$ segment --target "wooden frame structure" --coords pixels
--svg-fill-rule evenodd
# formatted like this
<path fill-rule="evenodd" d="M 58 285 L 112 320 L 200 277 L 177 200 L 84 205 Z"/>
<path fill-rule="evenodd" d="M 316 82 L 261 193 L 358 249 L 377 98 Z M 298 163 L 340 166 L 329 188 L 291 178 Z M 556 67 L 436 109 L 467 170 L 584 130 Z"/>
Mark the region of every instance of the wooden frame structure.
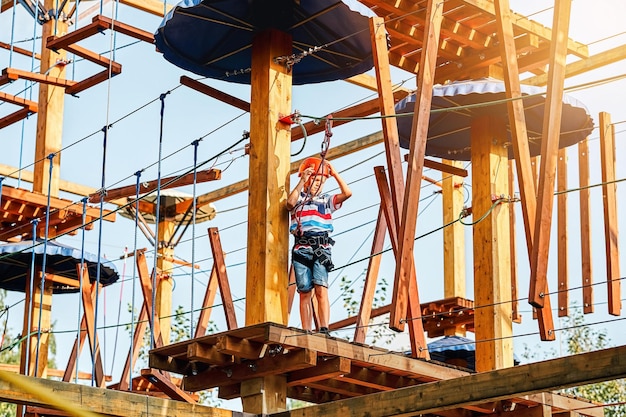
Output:
<path fill-rule="evenodd" d="M 513 295 L 501 288 L 510 284 L 516 292 L 512 239 L 508 238 L 514 221 L 504 205 L 498 207 L 489 223 L 475 229 L 477 235 L 494 246 L 479 262 L 485 273 L 475 275 L 476 286 L 484 289 L 473 303 L 456 293 L 442 300 L 420 303 L 413 249 L 421 181 L 425 166 L 463 176 L 461 168 L 424 158 L 433 85 L 447 81 L 490 76 L 504 79 L 508 98 L 520 97 L 520 82 L 548 86 L 542 156 L 539 174 L 532 167 L 521 101 L 510 100 L 508 110 L 529 260 L 533 271 L 529 298 L 536 309 L 542 340 L 554 339 L 546 266 L 551 224 L 555 173 L 564 173 L 566 162 L 559 162 L 557 121 L 561 119 L 559 102 L 565 77 L 592 68 L 626 58 L 624 47 L 590 58 L 587 47 L 567 37 L 571 0 L 555 0 L 554 29 L 548 29 L 511 12 L 507 0 L 406 0 L 362 0 L 379 15 L 371 20 L 372 46 L 377 78 L 356 77 L 351 81 L 377 90 L 378 98 L 340 112 L 342 116 L 393 115 L 395 102 L 409 92 L 391 89 L 390 64 L 416 74 L 419 96 L 415 106 L 406 180 L 402 172 L 397 127 L 391 118 L 383 119 L 381 133 L 328 153 L 329 160 L 381 142 L 385 145 L 388 169 L 374 168 L 381 201 L 372 254 L 380 252 L 385 234 L 389 233 L 396 259 L 392 304 L 378 309 L 371 308 L 378 266 L 376 257 L 372 256 L 353 343 L 286 328 L 288 293 L 274 278 L 277 273 L 287 282 L 286 222 L 281 217 L 289 175 L 299 162 L 289 163 L 288 144 L 303 137 L 302 131 L 277 123 L 277 115 L 290 113 L 290 74 L 272 58 L 292 51 L 289 36 L 273 31 L 261 33 L 253 48 L 252 99 L 249 104 L 184 76 L 180 83 L 253 114 L 250 178 L 197 198 L 196 204 L 205 204 L 250 188 L 249 205 L 263 210 L 250 210 L 248 255 L 246 327 L 237 327 L 217 228 L 208 229 L 214 264 L 203 307 L 212 306 L 218 286 L 224 302 L 228 331 L 214 335 L 204 335 L 211 310 L 201 313 L 194 339 L 169 345 L 161 337 L 159 319 L 149 323 L 156 337 L 149 368 L 130 388 L 147 392 L 158 386 L 161 394 L 187 403 L 195 400 L 188 392 L 219 386 L 222 398 L 242 397 L 246 414 L 265 415 L 280 412 L 285 396 L 325 404 L 284 413 L 295 416 L 340 415 L 350 408 L 375 415 L 423 413 L 462 415 L 467 412 L 549 416 L 553 413 L 572 412 L 597 417 L 604 415 L 589 403 L 544 392 L 559 387 L 625 376 L 623 347 L 609 350 L 610 359 L 596 353 L 509 369 L 511 362 L 493 359 L 512 352 L 506 343 L 483 343 L 476 347 L 478 375 L 427 361 L 425 330 L 431 337 L 458 331 L 481 331 L 480 340 L 507 339 L 512 321 L 519 318 L 516 307 L 475 311 L 474 304 L 484 307 L 495 293 L 497 303 Z M 99 15 L 91 24 L 61 37 L 46 36 L 41 56 L 42 72 L 51 68 L 50 51 L 70 51 L 106 69 L 80 82 L 65 79 L 60 68 L 55 75 L 35 74 L 11 68 L 4 69 L 0 84 L 21 78 L 63 88 L 49 96 L 44 86 L 38 104 L 3 94 L 0 99 L 23 108 L 0 120 L 0 128 L 38 111 L 45 125 L 37 139 L 37 161 L 33 176 L 33 192 L 16 193 L 9 188 L 3 188 L 1 214 L 13 224 L 25 225 L 42 213 L 41 194 L 51 182 L 53 199 L 59 210 L 53 219 L 58 235 L 74 230 L 76 213 L 55 197 L 59 189 L 58 158 L 54 158 L 55 173 L 48 179 L 42 161 L 60 145 L 59 115 L 62 111 L 62 94 L 75 94 L 121 72 L 121 65 L 77 46 L 77 42 L 109 28 L 151 43 L 153 35 Z M 493 158 L 507 159 L 493 144 L 481 144 L 479 135 L 503 128 L 505 121 L 477 120 L 472 135 L 476 138 L 473 209 L 480 213 L 494 203 L 490 195 L 511 190 L 514 171 L 512 164 L 506 181 L 497 182 L 491 177 Z M 615 185 L 604 186 L 609 313 L 621 314 L 617 236 Z M 408 323 L 412 358 L 364 346 L 364 326 L 373 316 L 390 313 L 392 329 L 402 331 Z M 585 312 L 592 312 L 588 195 L 581 193 L 585 295 Z M 608 113 L 601 115 L 603 182 L 615 180 L 614 134 Z M 144 298 L 140 317 L 150 317 L 150 275 L 141 252 L 136 257 Z M 0 397 L 36 407 L 60 406 L 31 397 L 13 398 L 4 379 L 0 378 Z M 228 411 L 208 410 L 175 404 L 189 415 L 228 415 Z M 126 4 L 159 15 L 158 9 L 152 1 L 124 0 Z M 13 226 L 1 231 L 0 240 L 28 237 Z M 482 395 L 468 399 L 463 384 L 477 384 Z M 93 411 L 120 416 L 118 407 L 93 405 Z M 132 394 L 109 391 L 108 397 L 136 403 Z M 566 264 L 560 266 L 559 290 L 568 288 Z M 580 158 L 581 183 L 588 180 L 588 159 Z M 130 185 L 104 198 L 109 200 L 133 193 Z M 592 360 L 598 368 L 570 373 L 564 371 L 581 368 Z M 182 375 L 182 390 L 168 375 L 169 371 Z M 543 376 L 534 382 L 525 378 L 531 368 Z M 311 123 L 304 126 L 308 135 L 324 129 Z M 453 393 L 442 402 L 435 393 L 445 389 Z M 502 378 L 514 378 L 515 389 L 499 383 Z M 560 218 L 558 232 L 565 242 L 567 231 Z M 271 88 L 267 79 L 281 79 L 281 88 Z M 562 368 L 564 375 L 554 378 L 550 366 Z M 147 399 L 165 411 L 169 405 L 152 398 Z M 206 172 L 206 180 L 219 179 L 219 172 Z M 559 296 L 559 305 L 566 314 L 567 299 Z M 528 80 L 519 80 L 524 71 L 536 74 Z M 566 260 L 567 246 L 560 246 L 560 259 Z M 92 329 L 88 333 L 90 344 L 98 343 Z M 383 31 L 376 30 L 384 25 L 389 34 L 389 48 Z M 137 347 L 145 326 L 134 335 Z M 103 195 L 94 192 L 91 202 L 99 202 Z M 352 319 L 332 325 L 336 328 L 352 323 Z M 83 293 L 83 304 L 89 306 L 89 293 Z M 129 356 L 125 376 L 135 359 Z M 585 144 L 579 145 L 581 155 L 586 156 Z M 2 0 L 2 12 L 12 5 Z M 566 66 L 568 56 L 579 59 Z M 511 259 L 511 266 L 502 264 L 502 259 Z M 116 388 L 128 389 L 128 380 Z M 80 388 L 64 386 L 67 392 Z M 562 176 L 558 188 L 565 189 Z M 43 384 L 57 387 L 51 380 Z"/>

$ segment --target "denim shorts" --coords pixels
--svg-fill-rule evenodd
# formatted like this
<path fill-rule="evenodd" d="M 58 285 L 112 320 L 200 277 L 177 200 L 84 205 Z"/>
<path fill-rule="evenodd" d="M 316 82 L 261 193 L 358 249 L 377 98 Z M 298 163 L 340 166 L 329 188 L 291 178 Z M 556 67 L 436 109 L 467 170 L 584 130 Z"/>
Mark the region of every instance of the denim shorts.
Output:
<path fill-rule="evenodd" d="M 313 250 L 311 246 L 299 246 L 294 249 L 292 255 L 292 262 L 294 270 L 298 293 L 306 293 L 310 291 L 314 288 L 314 285 L 319 285 L 324 287 L 328 287 L 328 269 L 316 259 L 314 261 Z M 298 258 L 303 258 L 309 260 L 308 265 L 298 261 L 293 257 L 293 253 L 296 253 Z M 319 248 L 326 252 L 329 257 L 331 256 L 331 252 L 330 247 L 326 248 Z"/>

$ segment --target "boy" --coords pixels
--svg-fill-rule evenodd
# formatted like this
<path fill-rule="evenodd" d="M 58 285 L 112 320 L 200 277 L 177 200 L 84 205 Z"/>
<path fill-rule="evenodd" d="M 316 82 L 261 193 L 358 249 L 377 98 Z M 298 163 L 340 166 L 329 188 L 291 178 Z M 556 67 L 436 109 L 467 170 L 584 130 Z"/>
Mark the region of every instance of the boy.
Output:
<path fill-rule="evenodd" d="M 335 243 L 328 235 L 333 232 L 332 213 L 341 207 L 342 203 L 351 197 L 352 193 L 349 187 L 329 162 L 316 158 L 307 158 L 300 166 L 300 180 L 288 196 L 286 207 L 290 211 L 291 223 L 290 232 L 296 237 L 292 252 L 292 262 L 295 274 L 297 289 L 300 296 L 300 313 L 303 330 L 311 331 L 313 314 L 312 309 L 312 298 L 314 292 L 318 305 L 319 332 L 328 335 L 330 308 L 328 297 L 328 273 L 333 267 L 331 256 L 331 246 Z M 323 185 L 328 177 L 334 177 L 340 189 L 340 194 L 322 194 Z"/>

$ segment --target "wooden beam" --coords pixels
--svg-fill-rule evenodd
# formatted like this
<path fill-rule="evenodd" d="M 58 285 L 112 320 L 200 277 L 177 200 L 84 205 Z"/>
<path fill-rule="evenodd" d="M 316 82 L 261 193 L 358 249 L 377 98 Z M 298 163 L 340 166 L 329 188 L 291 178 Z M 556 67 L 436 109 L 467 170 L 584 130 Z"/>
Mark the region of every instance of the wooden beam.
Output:
<path fill-rule="evenodd" d="M 340 376 L 341 375 L 351 373 L 351 361 L 345 358 L 340 357 L 330 358 L 318 364 L 314 367 L 307 368 L 295 371 L 289 373 L 287 382 L 287 386 L 306 385 L 310 383 Z"/>
<path fill-rule="evenodd" d="M 620 271 L 618 222 L 616 174 L 615 131 L 609 114 L 605 112 L 600 112 L 600 146 L 602 181 L 602 192 L 604 213 L 605 247 L 608 300 L 608 313 L 619 317 L 621 310 L 621 280 Z"/>
<path fill-rule="evenodd" d="M 164 13 L 168 13 L 174 6 L 170 4 L 165 4 L 158 0 L 120 0 L 120 3 L 130 6 L 137 9 L 160 17 L 164 17 Z"/>
<path fill-rule="evenodd" d="M 213 368 L 195 375 L 183 377 L 184 390 L 194 391 L 198 391 L 223 385 L 229 385 L 235 382 L 240 382 L 249 380 L 255 378 L 285 373 L 307 368 L 314 367 L 317 363 L 317 357 L 316 352 L 307 349 L 303 349 L 273 356 L 269 355 L 256 361 L 248 361 L 226 367 L 217 368 Z"/>
<path fill-rule="evenodd" d="M 409 265 L 409 278 L 406 296 L 407 300 L 407 312 L 409 328 L 411 348 L 411 357 L 418 358 L 430 359 L 425 336 L 417 286 L 417 281 L 414 260 L 411 255 L 411 261 Z M 400 221 L 395 219 L 395 214 L 392 207 L 394 205 L 383 167 L 375 167 L 375 174 L 379 191 L 381 198 L 381 207 L 383 211 L 394 254 L 397 261 L 399 254 L 399 227 Z M 396 305 L 392 298 L 392 312 Z"/>
<path fill-rule="evenodd" d="M 581 251 L 581 267 L 583 302 L 583 313 L 588 314 L 594 312 L 593 291 L 593 274 L 591 248 L 591 212 L 590 207 L 591 203 L 590 180 L 589 155 L 588 147 L 589 139 L 586 139 L 578 144 L 578 163 L 579 179 L 580 229 Z"/>
<path fill-rule="evenodd" d="M 519 99 L 522 95 L 519 77 L 520 72 L 518 64 L 516 47 L 514 42 L 513 23 L 513 17 L 508 0 L 496 0 L 494 3 L 496 16 L 498 35 L 501 40 L 499 48 L 501 56 L 506 90 L 507 106 L 511 138 L 520 194 L 524 229 L 526 238 L 527 253 L 530 259 L 532 248 L 536 209 L 536 189 L 532 174 L 530 154 L 523 101 Z"/>
<path fill-rule="evenodd" d="M 565 75 L 567 78 L 585 73 L 598 68 L 626 59 L 626 45 L 621 45 L 616 47 L 571 63 L 566 65 L 565 70 Z M 543 74 L 523 80 L 523 84 L 538 86 L 544 86 L 548 83 L 547 74 Z"/>
<path fill-rule="evenodd" d="M 445 175 L 442 179 L 442 210 L 443 224 L 450 225 L 443 230 L 444 281 L 444 298 L 455 297 L 466 297 L 465 257 L 465 227 L 462 223 L 457 221 L 464 207 L 463 179 L 457 176 L 451 175 Z M 442 160 L 444 164 L 459 169 L 462 165 L 462 161 Z M 465 330 L 459 329 L 461 337 L 465 335 Z"/>
<path fill-rule="evenodd" d="M 198 402 L 190 395 L 181 389 L 171 381 L 169 377 L 159 370 L 149 369 L 141 369 L 141 375 L 170 398 L 177 401 L 184 401 L 192 404 Z"/>
<path fill-rule="evenodd" d="M 626 346 L 614 348 L 576 355 L 477 374 L 445 381 L 439 381 L 371 395 L 364 397 L 353 398 L 289 411 L 283 417 L 312 417 L 336 415 L 367 415 L 371 417 L 420 415 L 435 414 L 442 411 L 530 394 L 622 378 L 626 377 Z"/>
<path fill-rule="evenodd" d="M 184 75 L 180 77 L 180 83 L 184 85 L 227 104 L 240 109 L 246 112 L 250 112 L 250 103 L 233 96 L 202 83 L 187 76 Z"/>
<path fill-rule="evenodd" d="M 382 251 L 384 247 L 386 232 L 388 228 L 382 206 L 379 211 L 368 264 L 361 300 L 358 313 L 355 319 L 355 328 L 353 341 L 356 343 L 364 343 L 366 338 L 370 321 L 372 317 L 372 309 L 378 275 L 382 258 Z M 329 326 L 330 330 L 335 327 Z M 337 323 L 332 324 L 337 326 Z"/>
<path fill-rule="evenodd" d="M 226 268 L 224 255 L 218 230 L 215 226 L 208 229 L 208 233 L 213 259 L 216 270 L 217 279 L 224 309 L 226 322 L 228 330 L 236 329 L 238 327 L 236 318 L 236 314 L 231 292 Z"/>
<path fill-rule="evenodd" d="M 510 257 L 511 307 L 512 311 L 511 313 L 512 321 L 516 323 L 521 323 L 522 318 L 519 311 L 518 280 L 518 262 L 516 236 L 517 236 L 516 227 L 516 222 L 515 207 L 511 207 L 509 210 L 509 227 L 511 239 L 510 240 Z M 508 160 L 508 174 L 509 196 L 515 196 L 515 175 L 514 160 Z"/>
<path fill-rule="evenodd" d="M 568 220 L 567 191 L 567 150 L 563 148 L 558 150 L 557 175 L 557 233 L 558 271 L 557 288 L 558 294 L 557 298 L 558 302 L 558 317 L 566 317 L 569 315 L 569 249 L 568 237 L 569 231 L 567 226 Z"/>
<path fill-rule="evenodd" d="M 261 343 L 248 340 L 235 338 L 231 336 L 220 336 L 215 345 L 218 350 L 219 351 L 226 354 L 235 355 L 238 357 L 246 359 L 253 360 L 260 358 L 265 351 L 265 345 Z"/>
<path fill-rule="evenodd" d="M 161 398 L 122 391 L 108 390 L 77 384 L 24 376 L 0 371 L 0 401 L 50 408 L 62 409 L 70 413 L 80 410 L 83 417 L 102 414 L 121 417 L 146 414 L 146 410 L 167 410 L 167 415 L 173 416 L 204 417 L 229 417 L 244 416 L 255 417 L 249 414 L 195 404 L 178 401 L 173 401 L 169 398 Z"/>
<path fill-rule="evenodd" d="M 100 192 L 95 192 L 89 195 L 89 203 L 98 203 L 101 201 L 109 201 L 136 195 L 136 185 L 129 185 L 109 190 L 105 190 L 104 194 Z M 194 183 L 194 173 L 189 173 L 181 176 L 164 177 L 160 181 L 160 185 L 161 189 L 165 189 L 184 186 Z M 195 180 L 199 183 L 221 179 L 221 170 L 217 169 L 207 169 L 209 170 L 198 171 Z M 159 184 L 159 180 L 151 180 L 140 184 L 139 194 L 145 194 L 155 192 Z"/>
<path fill-rule="evenodd" d="M 546 307 L 546 300 L 550 298 L 547 277 L 549 247 L 554 197 L 554 191 L 562 111 L 564 71 L 567 49 L 566 41 L 569 28 L 571 5 L 571 0 L 556 0 L 554 11 L 554 22 L 555 40 L 551 45 L 551 55 L 547 93 L 542 132 L 541 163 L 541 171 L 539 177 L 537 208 L 535 219 L 533 241 L 533 248 L 530 261 L 531 269 L 529 296 L 529 303 L 535 307 L 542 310 L 538 318 L 540 329 L 541 340 L 554 340 L 555 336 L 553 331 L 552 314 Z"/>
<path fill-rule="evenodd" d="M 512 20 L 517 30 L 531 33 L 555 44 L 560 38 L 557 27 L 554 23 L 552 29 L 548 28 L 517 13 L 512 13 Z M 588 57 L 588 46 L 570 39 L 566 35 L 565 39 L 565 52 L 573 54 L 582 58 Z M 481 12 L 486 12 L 496 17 L 495 7 L 493 2 L 488 0 L 462 0 L 463 3 L 469 6 L 477 8 Z M 555 5 L 554 10 L 556 16 L 557 8 Z"/>
<path fill-rule="evenodd" d="M 423 171 L 432 96 L 433 81 L 437 59 L 437 53 L 440 35 L 444 4 L 442 0 L 428 0 L 425 14 L 426 18 L 424 30 L 424 48 L 420 60 L 420 71 L 418 75 L 418 94 L 412 124 L 409 163 L 407 174 L 406 188 L 404 193 L 402 215 L 399 224 L 399 242 L 392 297 L 394 304 L 390 317 L 390 328 L 397 331 L 402 331 L 407 318 L 409 286 L 411 279 L 411 270 L 415 268 L 413 260 L 414 238 L 417 218 L 421 179 Z"/>

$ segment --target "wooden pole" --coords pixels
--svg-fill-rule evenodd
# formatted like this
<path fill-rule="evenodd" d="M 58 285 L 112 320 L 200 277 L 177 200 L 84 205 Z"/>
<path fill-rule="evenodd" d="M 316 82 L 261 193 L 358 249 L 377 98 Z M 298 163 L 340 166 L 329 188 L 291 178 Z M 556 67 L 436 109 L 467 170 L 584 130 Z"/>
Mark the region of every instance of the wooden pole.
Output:
<path fill-rule="evenodd" d="M 273 30 L 268 30 L 257 35 L 253 41 L 252 52 L 249 186 L 247 272 L 246 279 L 246 326 L 267 322 L 287 324 L 288 310 L 288 300 L 287 296 L 289 247 L 288 217 L 285 205 L 289 190 L 291 126 L 279 121 L 280 117 L 291 113 L 291 93 L 292 79 L 287 67 L 275 62 L 274 58 L 292 54 L 292 40 L 289 34 Z M 241 387 L 243 411 L 259 414 L 286 410 L 286 376 L 266 376 L 244 381 Z"/>
<path fill-rule="evenodd" d="M 476 356 L 476 371 L 481 372 L 513 366 L 513 352 L 510 289 L 510 261 L 509 203 L 503 202 L 494 206 L 493 196 L 507 195 L 508 191 L 508 154 L 506 144 L 506 122 L 504 118 L 484 116 L 474 120 L 471 127 L 472 165 L 473 169 L 472 182 L 472 201 L 474 228 L 474 273 Z"/>

